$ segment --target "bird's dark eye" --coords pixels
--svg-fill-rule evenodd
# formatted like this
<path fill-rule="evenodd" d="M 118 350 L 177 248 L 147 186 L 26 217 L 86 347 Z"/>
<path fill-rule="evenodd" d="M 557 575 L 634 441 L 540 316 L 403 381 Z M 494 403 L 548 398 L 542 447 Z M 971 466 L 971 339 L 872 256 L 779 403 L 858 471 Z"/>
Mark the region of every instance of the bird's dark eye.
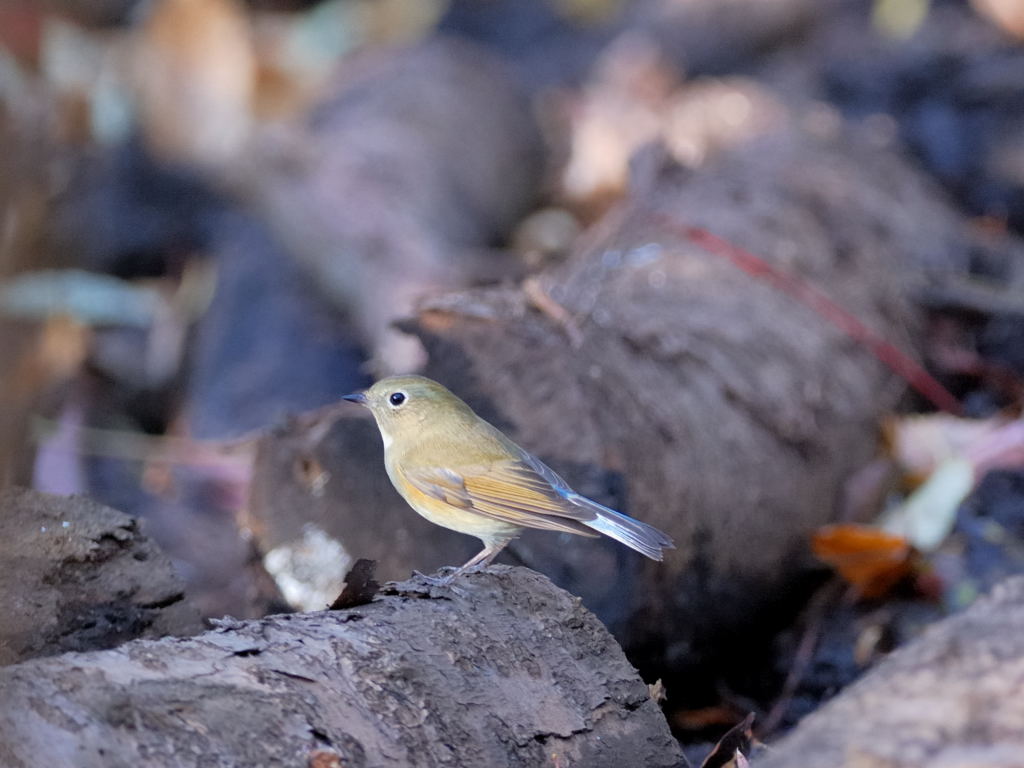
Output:
<path fill-rule="evenodd" d="M 392 406 L 396 407 L 402 405 L 406 399 L 406 395 L 402 392 L 395 392 L 390 395 L 389 400 Z"/>

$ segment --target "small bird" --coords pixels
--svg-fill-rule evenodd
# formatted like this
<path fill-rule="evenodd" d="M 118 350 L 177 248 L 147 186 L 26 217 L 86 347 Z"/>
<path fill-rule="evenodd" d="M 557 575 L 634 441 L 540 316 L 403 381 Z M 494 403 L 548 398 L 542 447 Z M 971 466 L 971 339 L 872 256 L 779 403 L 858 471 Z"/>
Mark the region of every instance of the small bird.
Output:
<path fill-rule="evenodd" d="M 467 404 L 437 382 L 421 376 L 406 375 L 382 379 L 364 392 L 350 394 L 342 398 L 370 409 L 384 441 L 386 470 L 395 488 L 414 510 L 432 523 L 479 538 L 485 549 L 447 577 L 433 582 L 444 584 L 466 571 L 485 567 L 527 527 L 596 537 L 602 533 L 654 560 L 662 561 L 662 550 L 674 548 L 672 539 L 657 529 L 575 493 L 559 475 L 474 413 Z"/>

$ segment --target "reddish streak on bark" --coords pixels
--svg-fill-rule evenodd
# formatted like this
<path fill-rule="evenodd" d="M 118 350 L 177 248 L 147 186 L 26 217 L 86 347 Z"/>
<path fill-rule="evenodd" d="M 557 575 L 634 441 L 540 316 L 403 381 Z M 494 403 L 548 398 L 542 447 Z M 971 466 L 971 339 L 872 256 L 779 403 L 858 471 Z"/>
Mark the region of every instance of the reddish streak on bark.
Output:
<path fill-rule="evenodd" d="M 754 254 L 727 241 L 701 228 L 682 224 L 666 214 L 656 214 L 656 218 L 711 254 L 726 258 L 740 269 L 801 302 L 860 344 L 869 349 L 876 358 L 905 380 L 916 391 L 941 410 L 954 414 L 961 413 L 960 404 L 952 394 L 914 359 L 871 329 L 815 286 L 781 270 Z"/>

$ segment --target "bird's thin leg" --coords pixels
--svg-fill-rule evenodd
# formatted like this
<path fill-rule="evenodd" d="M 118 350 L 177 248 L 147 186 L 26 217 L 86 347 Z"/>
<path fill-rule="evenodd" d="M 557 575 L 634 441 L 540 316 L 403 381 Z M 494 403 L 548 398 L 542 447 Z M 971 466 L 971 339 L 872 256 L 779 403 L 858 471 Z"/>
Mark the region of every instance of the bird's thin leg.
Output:
<path fill-rule="evenodd" d="M 450 575 L 448 578 L 453 578 L 460 573 L 477 571 L 487 567 L 500 553 L 508 543 L 508 540 L 488 543 L 484 549 L 465 564 Z"/>
<path fill-rule="evenodd" d="M 508 543 L 508 539 L 500 541 L 486 543 L 484 549 L 464 564 L 445 577 L 437 578 L 420 575 L 429 582 L 436 585 L 447 585 L 458 576 L 463 573 L 481 569 L 489 565 Z"/>

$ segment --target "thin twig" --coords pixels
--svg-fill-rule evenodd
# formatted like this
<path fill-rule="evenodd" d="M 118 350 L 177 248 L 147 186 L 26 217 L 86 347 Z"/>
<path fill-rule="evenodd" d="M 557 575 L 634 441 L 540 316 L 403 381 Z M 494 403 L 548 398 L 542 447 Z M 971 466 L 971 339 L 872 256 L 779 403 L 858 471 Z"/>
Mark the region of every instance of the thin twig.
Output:
<path fill-rule="evenodd" d="M 819 589 L 809 601 L 805 614 L 806 618 L 803 632 L 794 655 L 792 663 L 779 695 L 764 719 L 759 729 L 761 738 L 765 739 L 776 730 L 788 710 L 798 686 L 802 681 L 812 660 L 820 632 L 825 609 L 835 597 L 838 581 L 832 580 Z"/>
<path fill-rule="evenodd" d="M 522 290 L 528 301 L 539 311 L 558 325 L 568 337 L 570 344 L 573 348 L 579 348 L 583 340 L 582 332 L 578 324 L 567 309 L 553 299 L 536 277 L 529 277 L 522 282 Z"/>

